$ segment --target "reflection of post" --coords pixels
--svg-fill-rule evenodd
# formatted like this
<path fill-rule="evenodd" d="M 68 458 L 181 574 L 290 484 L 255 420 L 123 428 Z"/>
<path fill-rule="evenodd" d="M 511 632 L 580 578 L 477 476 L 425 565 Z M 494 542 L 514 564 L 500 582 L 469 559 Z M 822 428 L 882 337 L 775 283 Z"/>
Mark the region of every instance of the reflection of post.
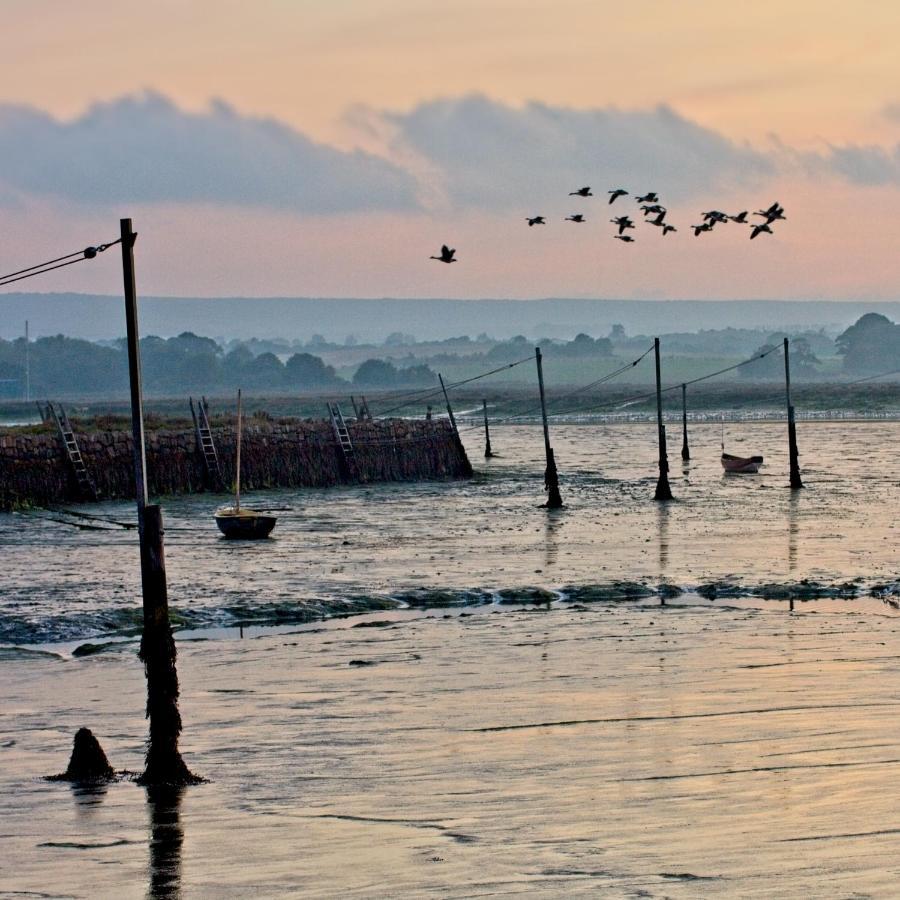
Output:
<path fill-rule="evenodd" d="M 145 771 L 139 780 L 143 783 L 185 783 L 195 780 L 183 762 L 178 749 L 178 739 L 182 726 L 178 703 L 178 681 L 175 665 L 176 651 L 169 621 L 163 539 L 163 524 L 160 506 L 148 504 L 148 492 L 142 402 L 141 373 L 133 247 L 136 237 L 130 219 L 121 219 L 121 232 L 132 421 L 135 477 L 139 533 L 143 606 L 143 630 L 139 655 L 144 664 L 147 681 L 147 701 L 146 714 L 150 721 Z"/>
<path fill-rule="evenodd" d="M 668 567 L 669 555 L 669 542 L 668 527 L 669 507 L 661 504 L 658 508 L 658 527 L 660 579 L 664 581 Z"/>
<path fill-rule="evenodd" d="M 798 495 L 792 493 L 789 498 L 788 515 L 788 570 L 791 574 L 797 569 L 797 541 L 799 533 L 798 510 Z"/>
<path fill-rule="evenodd" d="M 181 874 L 183 831 L 180 821 L 180 805 L 184 789 L 165 785 L 148 788 L 147 796 L 151 823 L 149 850 L 149 879 L 147 897 L 155 898 L 178 898 L 181 893 Z"/>
<path fill-rule="evenodd" d="M 483 399 L 484 429 L 485 427 L 485 458 L 490 458 L 494 456 L 491 445 L 486 400 Z"/>
<path fill-rule="evenodd" d="M 660 355 L 660 342 L 658 337 L 654 339 L 656 382 L 657 416 L 659 460 L 658 459 L 659 476 L 655 492 L 654 499 L 658 501 L 667 501 L 673 499 L 668 479 L 668 468 L 665 428 L 663 424 L 662 409 L 661 370 Z"/>
<path fill-rule="evenodd" d="M 545 479 L 545 489 L 548 493 L 548 498 L 545 507 L 550 508 L 562 508 L 563 503 L 559 489 L 558 472 L 556 467 L 554 453 L 550 443 L 542 365 L 542 356 L 539 346 L 535 351 L 542 416 L 546 460 Z"/>
<path fill-rule="evenodd" d="M 784 346 L 785 378 L 788 422 L 789 454 L 790 480 L 790 486 L 793 491 L 803 487 L 799 469 L 799 455 L 797 443 L 794 408 L 791 401 L 790 378 L 789 345 L 788 338 L 784 337 Z"/>
<path fill-rule="evenodd" d="M 686 391 L 687 384 L 682 383 L 682 402 L 683 444 L 681 454 L 683 461 L 690 461 L 690 454 L 688 441 L 687 420 Z"/>

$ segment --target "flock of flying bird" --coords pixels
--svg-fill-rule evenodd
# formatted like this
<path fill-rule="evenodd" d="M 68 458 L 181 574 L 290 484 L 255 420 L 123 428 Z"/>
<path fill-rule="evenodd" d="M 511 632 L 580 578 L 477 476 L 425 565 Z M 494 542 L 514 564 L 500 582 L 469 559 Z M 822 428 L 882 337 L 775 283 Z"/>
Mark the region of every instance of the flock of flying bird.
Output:
<path fill-rule="evenodd" d="M 766 209 L 752 213 L 765 221 L 755 222 L 748 220 L 749 211 L 745 210 L 735 215 L 730 215 L 718 210 L 703 212 L 701 224 L 691 226 L 695 236 L 712 231 L 717 224 L 737 223 L 751 226 L 750 240 L 763 233 L 772 234 L 771 224 L 779 220 L 786 220 L 783 207 L 776 201 Z M 643 213 L 645 223 L 659 227 L 663 236 L 676 231 L 676 227 L 666 222 L 667 208 L 660 204 L 658 194 L 652 191 L 642 195 L 635 195 L 635 199 Z M 627 215 L 621 215 L 609 220 L 618 228 L 613 237 L 625 243 L 635 242 L 635 238 L 626 232 L 636 228 L 634 221 Z M 429 257 L 444 263 L 450 263 L 458 261 L 455 257 L 456 250 L 445 244 L 441 249 L 441 255 Z M 610 206 L 621 197 L 629 196 L 629 192 L 621 188 L 608 191 Z M 545 215 L 525 217 L 529 227 L 547 224 Z M 569 193 L 569 196 L 586 197 L 594 196 L 589 185 Z M 583 213 L 575 213 L 566 217 L 565 221 L 581 224 L 587 221 Z"/>

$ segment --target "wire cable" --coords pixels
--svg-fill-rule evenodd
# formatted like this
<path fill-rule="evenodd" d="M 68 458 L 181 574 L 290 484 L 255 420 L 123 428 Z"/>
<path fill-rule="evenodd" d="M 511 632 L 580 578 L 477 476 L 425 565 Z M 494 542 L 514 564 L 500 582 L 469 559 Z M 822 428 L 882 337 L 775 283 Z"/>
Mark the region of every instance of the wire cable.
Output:
<path fill-rule="evenodd" d="M 21 269 L 0 277 L 0 286 L 6 285 L 62 268 L 85 260 L 92 259 L 112 246 L 121 242 L 121 238 L 116 240 L 83 249 L 45 262 Z"/>

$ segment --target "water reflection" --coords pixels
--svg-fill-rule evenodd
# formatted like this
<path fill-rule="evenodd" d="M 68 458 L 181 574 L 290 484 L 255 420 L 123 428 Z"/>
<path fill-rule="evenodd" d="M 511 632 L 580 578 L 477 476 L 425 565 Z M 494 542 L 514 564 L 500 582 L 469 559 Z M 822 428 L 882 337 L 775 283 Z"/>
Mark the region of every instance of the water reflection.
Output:
<path fill-rule="evenodd" d="M 108 791 L 108 783 L 104 781 L 88 782 L 74 782 L 68 782 L 76 805 L 76 811 L 79 816 L 89 816 L 93 814 L 94 810 L 102 804 Z"/>
<path fill-rule="evenodd" d="M 551 512 L 546 516 L 544 529 L 545 535 L 545 554 L 544 563 L 545 567 L 553 566 L 558 562 L 559 550 L 559 533 L 562 526 L 562 519 Z"/>
<path fill-rule="evenodd" d="M 659 575 L 660 579 L 664 579 L 669 565 L 669 518 L 670 512 L 668 503 L 656 504 L 658 520 Z"/>
<path fill-rule="evenodd" d="M 792 492 L 788 502 L 788 572 L 794 573 L 797 567 L 798 549 L 799 525 L 799 498 L 795 492 Z"/>
<path fill-rule="evenodd" d="M 179 898 L 181 894 L 181 859 L 184 834 L 180 819 L 180 809 L 184 787 L 161 786 L 147 788 L 147 797 L 150 821 L 148 900 L 158 900 L 162 898 Z"/>

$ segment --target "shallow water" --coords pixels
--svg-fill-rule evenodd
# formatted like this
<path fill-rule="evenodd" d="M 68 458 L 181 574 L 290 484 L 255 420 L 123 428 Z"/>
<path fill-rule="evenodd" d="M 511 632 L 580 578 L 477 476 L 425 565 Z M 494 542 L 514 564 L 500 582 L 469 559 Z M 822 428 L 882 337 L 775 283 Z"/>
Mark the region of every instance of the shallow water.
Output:
<path fill-rule="evenodd" d="M 356 609 L 427 591 L 435 603 L 478 599 L 465 592 L 489 595 L 532 586 L 552 590 L 623 580 L 656 589 L 661 582 L 689 589 L 722 579 L 744 587 L 793 584 L 806 578 L 832 588 L 856 578 L 861 594 L 877 584 L 900 581 L 900 564 L 896 552 L 900 482 L 896 453 L 900 423 L 803 423 L 799 437 L 805 490 L 792 494 L 787 488 L 787 450 L 784 424 L 759 423 L 728 426 L 728 448 L 732 453 L 764 453 L 767 462 L 758 476 L 723 476 L 718 459 L 720 434 L 717 424 L 692 427 L 692 462 L 683 466 L 673 430 L 670 479 L 677 502 L 662 506 L 651 501 L 657 475 L 654 426 L 554 426 L 552 433 L 566 509 L 549 513 L 543 509 L 543 447 L 539 426 L 495 427 L 492 436 L 497 459 L 483 460 L 480 433 L 463 431 L 477 474 L 469 481 L 357 486 L 323 490 L 259 491 L 246 498 L 253 506 L 279 508 L 279 521 L 273 539 L 259 543 L 231 543 L 220 537 L 210 516 L 221 498 L 207 495 L 163 499 L 171 603 L 186 624 L 203 625 L 253 621 L 298 621 L 339 609 L 351 598 Z M 0 515 L 0 553 L 4 577 L 0 594 L 0 643 L 37 643 L 119 633 L 139 624 L 138 559 L 135 533 L 116 525 L 135 521 L 131 503 L 106 503 L 77 508 L 98 519 L 44 511 Z M 308 612 L 297 601 L 320 601 Z"/>

